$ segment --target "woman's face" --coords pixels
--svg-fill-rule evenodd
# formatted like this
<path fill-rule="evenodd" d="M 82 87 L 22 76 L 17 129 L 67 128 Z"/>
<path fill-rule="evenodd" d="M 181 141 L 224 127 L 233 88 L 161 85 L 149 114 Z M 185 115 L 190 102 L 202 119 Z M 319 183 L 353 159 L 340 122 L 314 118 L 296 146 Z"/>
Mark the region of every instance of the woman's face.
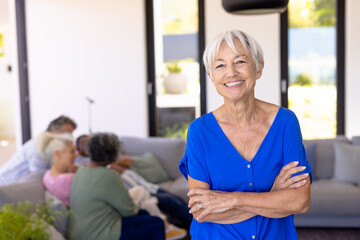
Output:
<path fill-rule="evenodd" d="M 74 165 L 74 162 L 77 156 L 77 152 L 73 144 L 72 143 L 68 143 L 63 151 L 60 152 L 60 161 L 64 169 L 68 169 Z"/>
<path fill-rule="evenodd" d="M 224 41 L 221 45 L 212 68 L 212 79 L 209 73 L 208 74 L 212 81 L 218 93 L 226 99 L 232 101 L 238 101 L 254 95 L 254 88 L 257 79 L 261 77 L 263 66 L 263 62 L 260 63 L 259 70 L 257 72 L 255 63 L 250 52 L 246 51 L 243 47 L 240 41 L 236 40 L 233 42 L 238 53 L 234 53 L 228 45 Z"/>

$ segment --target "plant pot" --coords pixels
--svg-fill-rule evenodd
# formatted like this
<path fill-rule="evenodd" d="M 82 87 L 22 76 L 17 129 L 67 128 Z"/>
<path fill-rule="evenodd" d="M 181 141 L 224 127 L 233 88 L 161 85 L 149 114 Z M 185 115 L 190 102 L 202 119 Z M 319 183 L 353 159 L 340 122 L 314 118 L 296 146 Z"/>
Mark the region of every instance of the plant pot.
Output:
<path fill-rule="evenodd" d="M 164 77 L 164 86 L 166 93 L 173 94 L 179 94 L 185 91 L 187 87 L 187 81 L 186 76 L 180 73 L 171 73 Z"/>

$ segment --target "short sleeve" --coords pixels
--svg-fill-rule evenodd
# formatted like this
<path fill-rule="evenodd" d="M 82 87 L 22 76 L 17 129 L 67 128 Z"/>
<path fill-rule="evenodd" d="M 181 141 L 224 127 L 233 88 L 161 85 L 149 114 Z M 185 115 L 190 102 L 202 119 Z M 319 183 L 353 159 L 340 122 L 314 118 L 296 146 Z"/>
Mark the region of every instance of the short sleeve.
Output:
<path fill-rule="evenodd" d="M 190 126 L 188 131 L 186 148 L 184 156 L 181 160 L 179 164 L 179 169 L 183 176 L 188 180 L 188 176 L 194 179 L 210 184 L 210 178 L 205 156 L 204 152 L 205 144 L 203 139 L 207 139 L 205 135 L 199 128 L 199 124 L 193 122 Z"/>
<path fill-rule="evenodd" d="M 299 162 L 298 166 L 306 166 L 306 169 L 303 171 L 293 175 L 294 176 L 299 175 L 305 173 L 309 173 L 312 182 L 312 175 L 311 166 L 309 162 L 307 161 L 305 149 L 303 143 L 300 127 L 298 120 L 293 112 L 290 112 L 291 114 L 285 128 L 284 135 L 284 161 L 283 166 L 291 162 L 295 161 Z"/>
<path fill-rule="evenodd" d="M 138 206 L 136 206 L 131 198 L 127 189 L 123 183 L 118 173 L 113 170 L 105 169 L 103 170 L 108 171 L 102 179 L 106 179 L 104 182 L 106 186 L 106 192 L 104 192 L 104 196 L 109 204 L 115 209 L 119 212 L 122 217 L 126 217 L 135 215 L 138 211 Z"/>

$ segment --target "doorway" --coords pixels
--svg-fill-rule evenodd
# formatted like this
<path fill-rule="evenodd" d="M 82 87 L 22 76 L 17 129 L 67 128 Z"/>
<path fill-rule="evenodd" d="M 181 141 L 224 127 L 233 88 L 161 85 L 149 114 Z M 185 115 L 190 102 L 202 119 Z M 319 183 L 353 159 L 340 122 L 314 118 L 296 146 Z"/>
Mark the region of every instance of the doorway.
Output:
<path fill-rule="evenodd" d="M 11 62 L 12 64 L 13 51 L 12 53 L 13 45 L 12 47 L 13 42 L 11 39 L 11 29 L 9 13 L 9 2 L 7 1 L 0 1 L 0 166 L 9 159 L 11 155 L 15 152 L 16 148 L 15 114 L 16 104 L 16 96 L 17 98 L 15 79 L 13 75 Z"/>
<path fill-rule="evenodd" d="M 148 85 L 147 85 L 149 105 L 149 135 L 153 136 L 186 138 L 187 129 L 192 121 L 196 118 L 204 114 L 206 110 L 205 83 L 205 71 L 204 67 L 201 63 L 201 58 L 204 47 L 204 0 L 146 0 L 147 35 Z"/>

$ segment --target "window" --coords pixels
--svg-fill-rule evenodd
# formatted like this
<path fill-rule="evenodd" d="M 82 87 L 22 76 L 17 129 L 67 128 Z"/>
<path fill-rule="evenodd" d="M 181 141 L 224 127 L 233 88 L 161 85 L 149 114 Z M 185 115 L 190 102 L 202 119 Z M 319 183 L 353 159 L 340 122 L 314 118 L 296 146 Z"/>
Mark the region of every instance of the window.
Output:
<path fill-rule="evenodd" d="M 205 110 L 205 99 L 204 90 L 205 72 L 199 61 L 200 51 L 203 47 L 204 43 L 203 38 L 203 0 L 147 0 L 148 62 L 149 81 L 148 81 L 150 136 L 181 137 L 185 138 L 189 124 L 196 118 L 200 116 Z"/>
<path fill-rule="evenodd" d="M 282 104 L 295 112 L 299 120 L 301 127 L 304 139 L 327 138 L 333 138 L 338 134 L 342 134 L 344 122 L 340 115 L 344 115 L 343 108 L 343 76 L 339 76 L 339 66 L 339 61 L 338 49 L 339 43 L 337 0 L 289 0 L 287 17 L 282 15 L 282 38 L 286 38 L 287 52 L 282 54 L 282 68 L 288 68 L 282 74 Z M 287 54 L 286 58 L 283 54 Z"/>

